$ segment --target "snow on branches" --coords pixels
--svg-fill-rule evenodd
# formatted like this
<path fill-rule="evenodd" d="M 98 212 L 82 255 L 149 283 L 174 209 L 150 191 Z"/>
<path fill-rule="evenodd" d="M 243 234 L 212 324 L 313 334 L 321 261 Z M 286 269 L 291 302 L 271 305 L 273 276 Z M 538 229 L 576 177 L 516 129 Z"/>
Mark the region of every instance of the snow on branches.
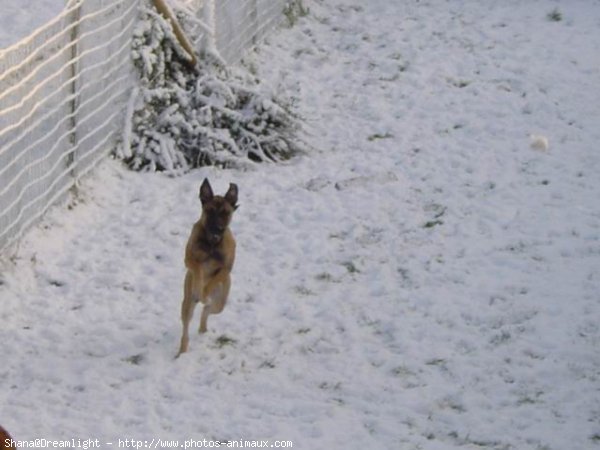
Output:
<path fill-rule="evenodd" d="M 134 34 L 133 45 L 133 60 L 139 72 L 139 88 L 135 89 L 127 109 L 127 116 L 122 143 L 116 154 L 136 170 L 183 172 L 194 167 L 213 164 L 226 166 L 241 165 L 251 162 L 276 161 L 288 158 L 298 150 L 294 136 L 297 126 L 294 118 L 272 94 L 265 95 L 256 89 L 257 81 L 248 74 L 232 76 L 230 72 L 221 67 L 208 54 L 201 60 L 195 72 L 186 63 L 186 52 L 180 47 L 169 22 L 153 9 L 144 8 L 142 19 Z"/>

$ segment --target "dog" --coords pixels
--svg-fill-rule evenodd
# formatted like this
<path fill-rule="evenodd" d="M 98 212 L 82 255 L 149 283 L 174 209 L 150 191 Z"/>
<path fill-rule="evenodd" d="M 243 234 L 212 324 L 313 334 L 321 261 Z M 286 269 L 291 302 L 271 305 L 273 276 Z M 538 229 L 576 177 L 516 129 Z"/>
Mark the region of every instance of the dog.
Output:
<path fill-rule="evenodd" d="M 224 309 L 230 289 L 231 281 L 231 272 L 234 264 L 236 243 L 229 227 L 233 213 L 237 209 L 238 189 L 236 184 L 231 183 L 228 190 L 224 196 L 214 195 L 209 181 L 205 178 L 200 188 L 199 196 L 202 204 L 202 211 L 200 219 L 194 224 L 185 249 L 185 265 L 187 269 L 184 284 L 184 296 L 181 308 L 181 317 L 183 328 L 180 346 L 176 358 L 188 350 L 189 337 L 188 330 L 195 306 L 199 302 L 204 304 L 200 321 L 199 333 L 207 332 L 207 320 L 209 315 L 220 313 Z"/>

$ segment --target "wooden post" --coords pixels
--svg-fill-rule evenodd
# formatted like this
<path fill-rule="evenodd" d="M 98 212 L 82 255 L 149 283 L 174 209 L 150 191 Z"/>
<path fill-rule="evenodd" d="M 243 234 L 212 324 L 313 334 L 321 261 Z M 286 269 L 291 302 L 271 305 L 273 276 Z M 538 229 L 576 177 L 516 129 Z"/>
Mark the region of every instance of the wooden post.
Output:
<path fill-rule="evenodd" d="M 69 143 L 71 147 L 71 154 L 66 158 L 67 166 L 71 168 L 72 175 L 76 178 L 75 170 L 74 166 L 76 162 L 75 159 L 78 144 L 77 133 L 78 83 L 78 78 L 79 64 L 78 60 L 79 52 L 79 45 L 78 40 L 80 27 L 79 23 L 81 16 L 81 4 L 74 11 L 70 18 L 73 24 L 70 36 L 70 41 L 71 49 L 70 53 L 69 76 L 71 78 L 70 89 L 71 99 L 69 103 L 70 115 L 69 126 L 70 130 L 69 139 Z"/>
<path fill-rule="evenodd" d="M 188 62 L 191 68 L 195 68 L 197 64 L 197 60 L 193 48 L 178 22 L 174 14 L 167 4 L 165 0 L 152 0 L 159 13 L 163 15 L 172 25 L 175 35 L 183 49 L 184 49 L 189 56 L 189 60 Z"/>

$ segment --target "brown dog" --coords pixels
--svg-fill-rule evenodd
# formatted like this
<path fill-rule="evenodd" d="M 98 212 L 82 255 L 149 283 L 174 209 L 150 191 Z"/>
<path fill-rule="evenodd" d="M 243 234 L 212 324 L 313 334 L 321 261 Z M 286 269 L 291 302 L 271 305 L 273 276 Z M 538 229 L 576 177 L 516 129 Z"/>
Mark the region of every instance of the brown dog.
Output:
<path fill-rule="evenodd" d="M 234 264 L 236 244 L 229 227 L 233 212 L 237 209 L 238 190 L 236 184 L 231 184 L 225 196 L 215 196 L 208 180 L 204 179 L 200 189 L 200 199 L 202 203 L 202 213 L 200 219 L 194 225 L 186 247 L 185 256 L 185 265 L 187 269 L 184 285 L 184 298 L 182 303 L 181 314 L 183 329 L 178 356 L 187 351 L 189 339 L 188 331 L 189 323 L 193 315 L 195 305 L 200 301 L 204 304 L 201 317 L 199 332 L 204 333 L 207 329 L 207 319 L 210 314 L 218 314 L 223 310 L 229 293 L 231 280 L 230 273 Z"/>

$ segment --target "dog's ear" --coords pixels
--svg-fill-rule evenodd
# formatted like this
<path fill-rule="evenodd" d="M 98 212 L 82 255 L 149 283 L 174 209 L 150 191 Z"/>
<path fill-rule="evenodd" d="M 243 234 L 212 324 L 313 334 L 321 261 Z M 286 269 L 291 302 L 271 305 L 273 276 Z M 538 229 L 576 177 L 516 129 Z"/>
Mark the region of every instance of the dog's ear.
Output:
<path fill-rule="evenodd" d="M 205 178 L 200 188 L 199 195 L 201 201 L 203 205 L 204 205 L 212 200 L 214 196 L 212 188 L 207 178 Z"/>
<path fill-rule="evenodd" d="M 238 188 L 236 184 L 232 183 L 231 182 L 228 190 L 224 197 L 227 202 L 235 209 L 237 209 L 238 192 Z"/>

